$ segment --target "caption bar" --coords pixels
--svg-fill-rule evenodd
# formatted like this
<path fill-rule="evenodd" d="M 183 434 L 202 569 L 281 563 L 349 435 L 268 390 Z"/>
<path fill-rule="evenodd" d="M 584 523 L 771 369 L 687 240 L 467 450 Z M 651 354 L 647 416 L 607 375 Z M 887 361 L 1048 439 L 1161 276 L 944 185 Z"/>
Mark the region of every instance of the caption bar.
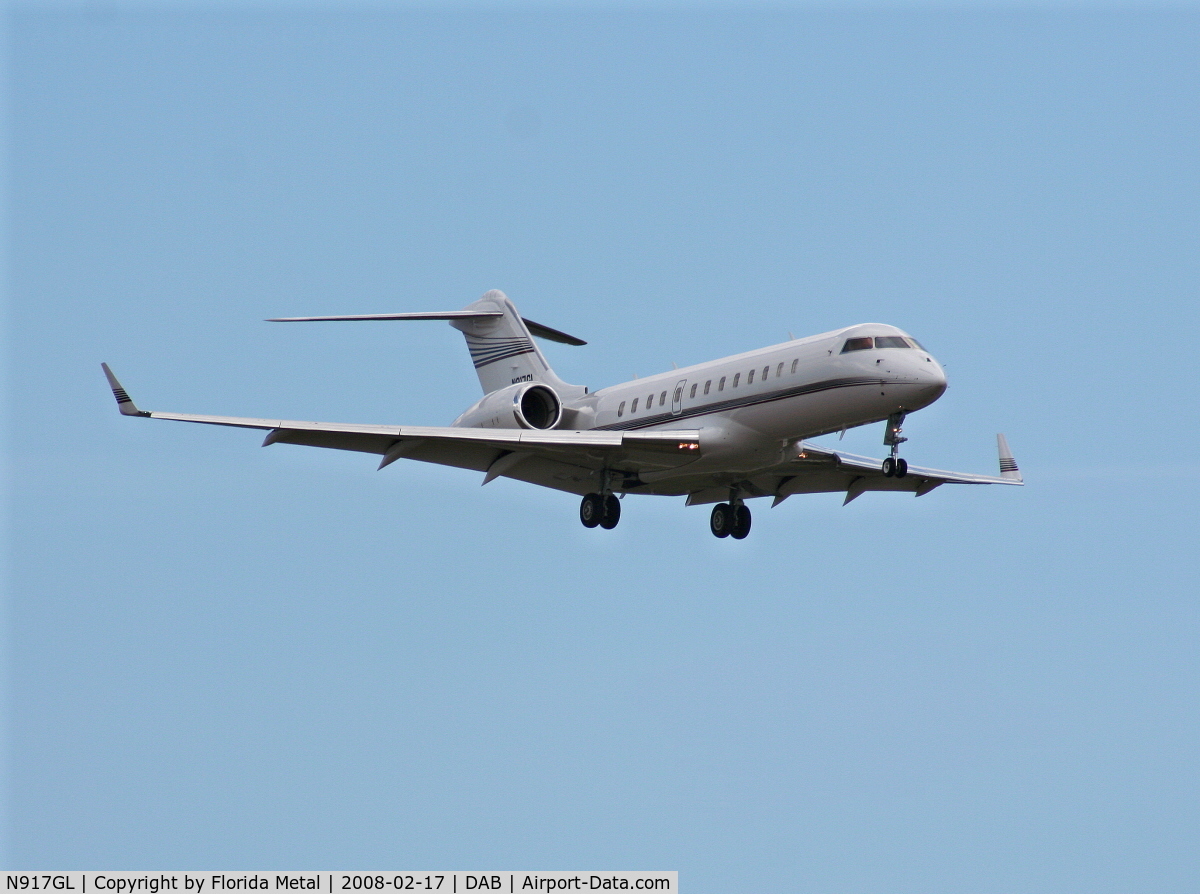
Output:
<path fill-rule="evenodd" d="M 480 872 L 449 871 L 429 872 L 324 872 L 7 872 L 2 894 L 10 892 L 46 892 L 52 894 L 163 894 L 168 891 L 189 894 L 229 894 L 233 892 L 324 892 L 328 894 L 363 894 L 367 892 L 437 892 L 455 894 L 462 892 L 506 892 L 510 894 L 529 892 L 614 891 L 678 892 L 678 871 L 643 872 L 577 872 L 573 871 L 527 872 L 498 871 Z"/>

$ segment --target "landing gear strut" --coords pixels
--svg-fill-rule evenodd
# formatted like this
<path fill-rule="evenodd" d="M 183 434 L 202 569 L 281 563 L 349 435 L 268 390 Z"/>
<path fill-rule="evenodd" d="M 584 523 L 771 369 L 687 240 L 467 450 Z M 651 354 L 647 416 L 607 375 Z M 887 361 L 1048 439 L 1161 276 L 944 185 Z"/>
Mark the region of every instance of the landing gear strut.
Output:
<path fill-rule="evenodd" d="M 897 457 L 899 445 L 909 439 L 900 435 L 906 413 L 900 412 L 889 415 L 887 422 L 884 437 L 884 444 L 890 447 L 890 456 L 883 460 L 881 471 L 885 477 L 893 477 L 902 478 L 906 476 L 908 471 L 908 464 L 903 458 Z"/>
<path fill-rule="evenodd" d="M 611 493 L 604 496 L 604 509 L 600 524 L 604 529 L 611 529 L 615 528 L 619 521 L 621 512 L 621 505 L 617 496 Z"/>
<path fill-rule="evenodd" d="M 744 539 L 750 531 L 752 521 L 750 509 L 736 499 L 732 504 L 728 503 L 720 503 L 714 506 L 710 519 L 710 530 L 717 538 L 723 538 L 731 536 L 735 539 Z"/>
<path fill-rule="evenodd" d="M 580 506 L 580 520 L 585 527 L 593 528 L 598 525 L 606 529 L 615 528 L 620 518 L 621 511 L 620 502 L 616 495 L 610 494 L 589 493 L 583 497 Z"/>

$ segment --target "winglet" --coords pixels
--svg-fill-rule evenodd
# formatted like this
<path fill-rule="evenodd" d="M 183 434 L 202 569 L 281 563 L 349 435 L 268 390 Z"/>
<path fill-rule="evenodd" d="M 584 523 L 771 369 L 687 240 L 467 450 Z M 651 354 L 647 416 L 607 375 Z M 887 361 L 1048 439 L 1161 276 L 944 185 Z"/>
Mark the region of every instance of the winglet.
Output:
<path fill-rule="evenodd" d="M 138 409 L 106 363 L 101 364 L 120 411 L 123 415 L 148 417 L 152 414 Z"/>
<path fill-rule="evenodd" d="M 1000 470 L 1002 478 L 1023 482 L 1022 476 L 1010 449 L 1004 434 L 998 432 L 997 437 Z"/>

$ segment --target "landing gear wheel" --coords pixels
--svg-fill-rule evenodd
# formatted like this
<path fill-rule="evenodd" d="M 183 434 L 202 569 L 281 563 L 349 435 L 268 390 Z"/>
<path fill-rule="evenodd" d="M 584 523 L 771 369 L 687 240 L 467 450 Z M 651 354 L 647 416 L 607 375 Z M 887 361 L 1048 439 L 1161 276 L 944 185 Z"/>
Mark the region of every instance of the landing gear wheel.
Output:
<path fill-rule="evenodd" d="M 734 522 L 734 510 L 728 503 L 718 503 L 713 509 L 710 518 L 710 529 L 715 537 L 724 538 L 730 535 Z"/>
<path fill-rule="evenodd" d="M 744 505 L 739 505 L 734 510 L 734 517 L 732 529 L 730 535 L 735 539 L 743 539 L 749 534 L 751 527 L 751 513 L 749 508 Z"/>
<path fill-rule="evenodd" d="M 620 519 L 621 511 L 620 501 L 616 495 L 610 494 L 603 497 L 603 512 L 599 524 L 606 529 L 610 529 L 615 528 Z"/>
<path fill-rule="evenodd" d="M 890 478 L 895 476 L 897 463 L 893 457 L 888 457 L 883 460 L 882 467 L 882 474 L 886 477 Z"/>
<path fill-rule="evenodd" d="M 902 478 L 906 476 L 908 471 L 908 463 L 902 458 L 898 458 L 896 461 L 895 477 Z"/>
<path fill-rule="evenodd" d="M 600 524 L 604 514 L 603 497 L 595 493 L 589 493 L 583 497 L 580 506 L 580 519 L 583 525 L 588 528 L 593 528 Z"/>

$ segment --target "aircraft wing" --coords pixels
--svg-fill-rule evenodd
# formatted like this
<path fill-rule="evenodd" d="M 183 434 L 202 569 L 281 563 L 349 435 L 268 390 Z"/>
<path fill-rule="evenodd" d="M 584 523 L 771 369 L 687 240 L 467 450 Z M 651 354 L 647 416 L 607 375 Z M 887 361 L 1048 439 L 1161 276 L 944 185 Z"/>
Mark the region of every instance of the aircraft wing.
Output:
<path fill-rule="evenodd" d="M 882 460 L 803 443 L 792 459 L 777 466 L 751 475 L 735 484 L 744 496 L 774 496 L 773 506 L 797 493 L 845 492 L 845 505 L 867 491 L 887 491 L 910 492 L 920 497 L 945 483 L 1023 485 L 1022 477 L 1003 434 L 997 437 L 1000 476 L 994 476 L 948 471 L 910 465 L 904 478 L 886 477 L 882 471 Z M 717 488 L 703 487 L 689 491 L 688 505 L 728 500 L 729 486 Z"/>
<path fill-rule="evenodd" d="M 381 455 L 380 470 L 401 457 L 485 472 L 484 484 L 501 475 L 581 494 L 599 488 L 597 474 L 603 470 L 667 469 L 691 462 L 700 457 L 699 434 L 697 430 L 628 432 L 466 428 L 347 424 L 140 411 L 107 365 L 101 364 L 123 415 L 263 430 L 267 432 L 263 445 L 286 443 L 370 453 Z"/>

